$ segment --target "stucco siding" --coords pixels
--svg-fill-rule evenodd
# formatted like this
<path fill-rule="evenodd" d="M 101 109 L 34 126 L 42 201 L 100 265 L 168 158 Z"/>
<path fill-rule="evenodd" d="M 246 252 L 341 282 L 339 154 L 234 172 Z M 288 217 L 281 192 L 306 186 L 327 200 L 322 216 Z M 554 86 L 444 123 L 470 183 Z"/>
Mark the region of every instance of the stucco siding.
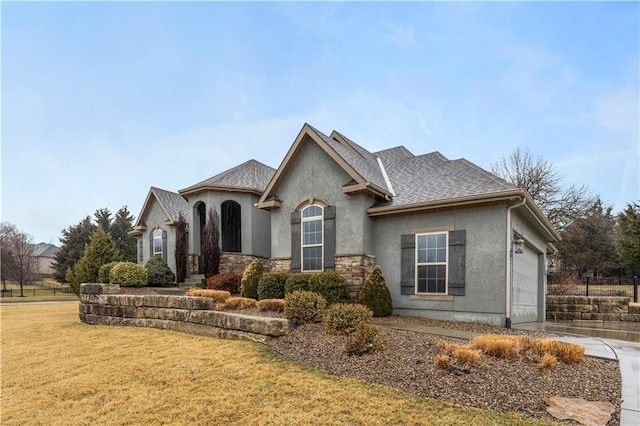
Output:
<path fill-rule="evenodd" d="M 371 254 L 372 250 L 371 229 L 371 221 L 365 210 L 373 204 L 373 199 L 367 196 L 350 196 L 343 193 L 343 186 L 352 179 L 337 163 L 314 142 L 308 140 L 303 142 L 299 153 L 276 192 L 281 202 L 281 207 L 271 212 L 271 256 L 277 258 L 291 257 L 291 213 L 302 203 L 312 198 L 336 207 L 336 255 Z"/>
<path fill-rule="evenodd" d="M 170 226 L 166 223 L 167 217 L 160 205 L 154 197 L 150 202 L 141 220 L 146 226 L 146 230 L 139 237 L 142 241 L 142 247 L 143 261 L 137 263 L 146 264 L 151 255 L 150 234 L 156 229 L 160 229 L 167 232 L 167 251 L 166 260 L 168 265 L 175 274 L 176 269 L 175 256 L 175 251 L 176 239 L 174 226 Z"/>

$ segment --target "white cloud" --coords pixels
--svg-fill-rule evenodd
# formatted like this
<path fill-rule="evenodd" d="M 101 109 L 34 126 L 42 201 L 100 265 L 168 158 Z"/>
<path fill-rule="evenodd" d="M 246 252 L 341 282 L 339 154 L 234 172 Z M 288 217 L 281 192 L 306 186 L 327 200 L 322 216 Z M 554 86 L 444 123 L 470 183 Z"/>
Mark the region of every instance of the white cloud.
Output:
<path fill-rule="evenodd" d="M 624 136 L 632 136 L 637 142 L 640 129 L 640 115 L 639 104 L 640 100 L 638 94 L 629 88 L 626 88 L 618 92 L 599 101 L 596 107 L 596 118 L 598 122 L 608 130 L 616 134 Z"/>

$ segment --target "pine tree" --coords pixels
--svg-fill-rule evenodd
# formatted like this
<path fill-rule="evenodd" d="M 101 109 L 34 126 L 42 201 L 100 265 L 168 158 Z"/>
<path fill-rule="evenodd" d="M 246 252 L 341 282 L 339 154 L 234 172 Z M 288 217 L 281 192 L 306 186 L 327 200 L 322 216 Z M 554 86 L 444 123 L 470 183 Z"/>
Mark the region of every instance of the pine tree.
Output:
<path fill-rule="evenodd" d="M 122 261 L 127 261 L 136 262 L 137 253 L 136 242 L 136 238 L 133 236 L 128 234 L 132 229 L 134 218 L 127 209 L 127 206 L 124 206 L 118 210 L 112 223 L 111 223 L 109 232 L 116 246 L 122 257 Z"/>
<path fill-rule="evenodd" d="M 624 211 L 618 214 L 617 219 L 618 251 L 621 265 L 627 273 L 636 276 L 640 275 L 640 203 L 628 203 Z"/>
<path fill-rule="evenodd" d="M 376 266 L 368 276 L 360 291 L 360 303 L 366 306 L 373 311 L 373 316 L 378 317 L 387 316 L 391 315 L 393 310 L 391 297 L 380 267 Z"/>
<path fill-rule="evenodd" d="M 94 216 L 95 221 L 97 226 L 102 228 L 106 233 L 111 233 L 111 226 L 112 222 L 111 213 L 108 208 L 103 208 L 95 211 Z"/>
<path fill-rule="evenodd" d="M 57 281 L 62 282 L 67 282 L 66 276 L 69 269 L 73 269 L 78 261 L 83 256 L 85 248 L 90 241 L 92 235 L 97 228 L 93 225 L 89 216 L 87 216 L 76 225 L 72 225 L 62 230 L 62 237 L 60 238 L 61 246 L 55 256 L 55 261 L 53 265 L 55 271 L 54 276 Z"/>
<path fill-rule="evenodd" d="M 86 247 L 84 253 L 71 272 L 66 274 L 66 278 L 71 280 L 69 283 L 75 294 L 79 295 L 80 283 L 90 283 L 97 282 L 99 270 L 101 266 L 109 262 L 121 260 L 120 255 L 111 236 L 104 231 L 101 226 L 98 228 L 91 237 L 90 243 Z"/>

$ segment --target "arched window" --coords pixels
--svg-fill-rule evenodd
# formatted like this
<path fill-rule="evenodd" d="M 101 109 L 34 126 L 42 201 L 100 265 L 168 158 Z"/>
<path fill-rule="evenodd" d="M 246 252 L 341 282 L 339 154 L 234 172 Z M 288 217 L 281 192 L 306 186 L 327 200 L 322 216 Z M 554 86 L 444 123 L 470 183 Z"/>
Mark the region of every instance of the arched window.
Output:
<path fill-rule="evenodd" d="M 221 204 L 221 226 L 222 252 L 241 252 L 241 207 L 239 203 L 231 200 L 227 200 Z"/>
<path fill-rule="evenodd" d="M 158 255 L 162 256 L 163 254 L 163 233 L 161 229 L 157 229 L 153 231 L 153 256 Z"/>
<path fill-rule="evenodd" d="M 302 230 L 301 234 L 302 244 L 302 271 L 323 271 L 323 208 L 318 205 L 311 205 L 302 210 Z"/>

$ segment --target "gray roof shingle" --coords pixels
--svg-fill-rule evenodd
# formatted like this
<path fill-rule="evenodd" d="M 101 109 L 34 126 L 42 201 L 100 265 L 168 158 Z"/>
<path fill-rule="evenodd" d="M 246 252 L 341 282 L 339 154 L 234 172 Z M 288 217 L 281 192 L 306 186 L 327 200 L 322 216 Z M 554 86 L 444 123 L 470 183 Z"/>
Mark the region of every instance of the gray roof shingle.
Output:
<path fill-rule="evenodd" d="M 271 167 L 252 159 L 233 168 L 198 183 L 187 188 L 180 190 L 181 193 L 202 188 L 210 187 L 236 189 L 243 189 L 258 192 L 263 192 L 276 171 Z"/>
<path fill-rule="evenodd" d="M 34 246 L 34 251 L 33 256 L 38 257 L 43 257 L 54 258 L 56 254 L 59 249 L 60 248 L 52 244 L 46 243 L 39 243 Z"/>
<path fill-rule="evenodd" d="M 151 191 L 155 196 L 158 201 L 169 215 L 169 219 L 173 221 L 177 221 L 181 213 L 186 221 L 188 218 L 188 203 L 180 194 L 155 187 L 151 187 Z"/>

